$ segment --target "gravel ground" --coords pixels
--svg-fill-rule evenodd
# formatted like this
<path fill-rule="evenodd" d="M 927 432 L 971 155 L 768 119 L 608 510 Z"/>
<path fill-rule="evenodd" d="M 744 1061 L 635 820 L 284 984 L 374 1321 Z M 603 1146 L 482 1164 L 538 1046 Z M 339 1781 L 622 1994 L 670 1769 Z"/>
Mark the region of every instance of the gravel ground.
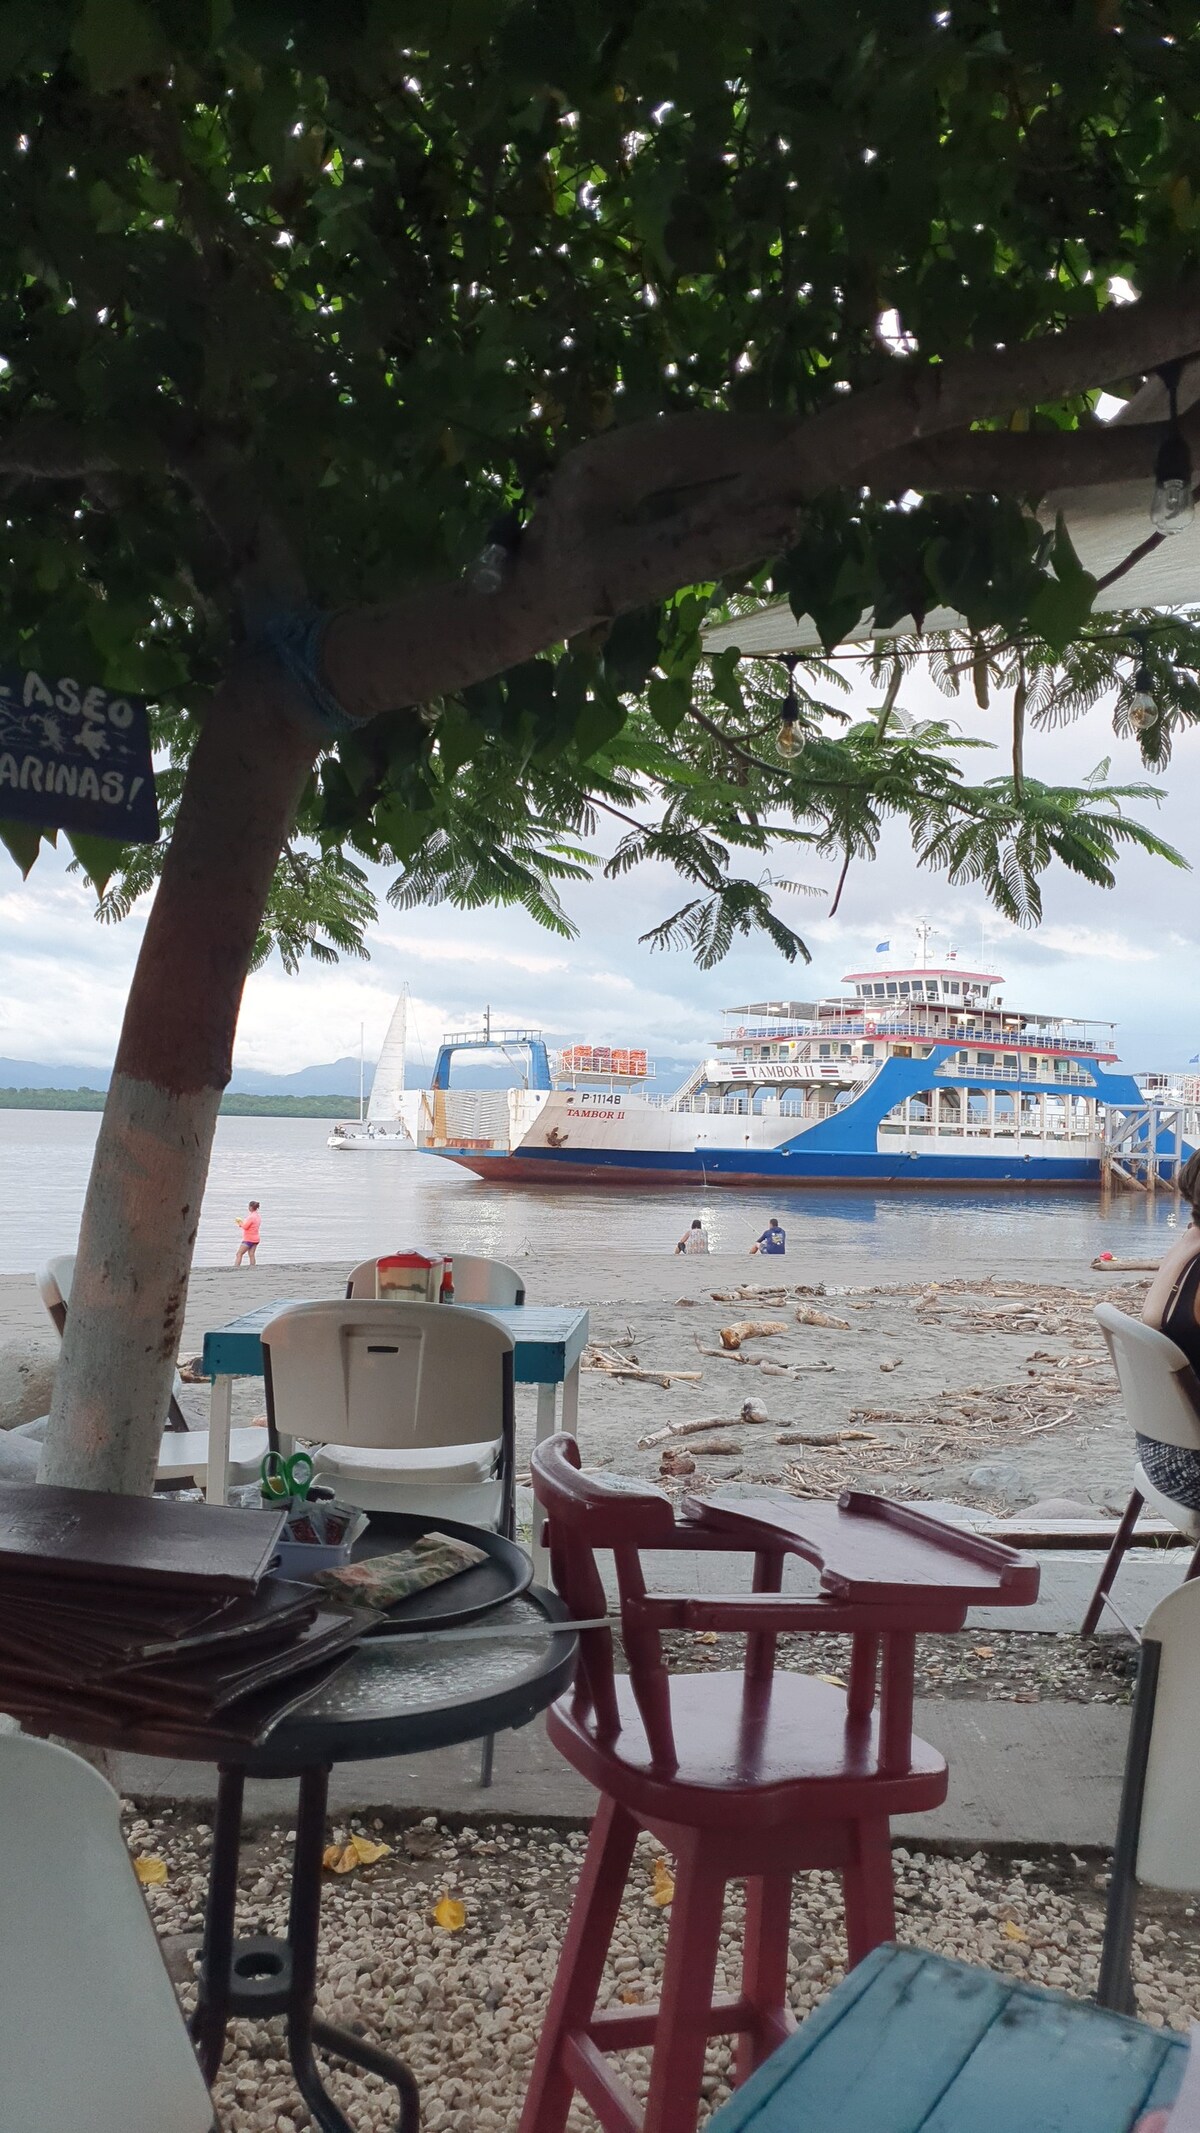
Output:
<path fill-rule="evenodd" d="M 579 1830 L 481 1823 L 452 1830 L 431 1818 L 404 1827 L 396 1818 L 375 1817 L 330 1831 L 335 1840 L 355 1831 L 393 1846 L 391 1854 L 345 1878 L 325 1877 L 321 2011 L 408 2057 L 422 2085 L 424 2133 L 514 2133 L 584 1841 Z M 900 1939 L 1082 1996 L 1094 1989 L 1102 1928 L 1104 1861 L 1069 1854 L 1038 1859 L 960 1858 L 898 1848 L 895 1854 Z M 130 1850 L 164 1859 L 168 1879 L 146 1892 L 175 1977 L 188 1999 L 210 1830 L 180 1810 L 148 1819 L 127 1803 Z M 235 2023 L 216 2094 L 224 2133 L 293 2133 L 311 2122 L 295 2097 L 278 2023 Z M 1135 1960 L 1139 2013 L 1153 2025 L 1183 2028 L 1200 2012 L 1200 1957 L 1193 1905 L 1145 1901 Z M 642 1840 L 614 1945 L 602 1999 L 630 2004 L 655 1998 L 670 1911 L 654 1904 L 656 1844 Z M 797 1885 L 789 1987 L 796 2014 L 808 2013 L 842 1975 L 845 1955 L 838 1884 L 831 1874 L 814 1874 Z M 265 1824 L 248 1833 L 241 1876 L 241 1931 L 283 1931 L 289 1831 Z M 376 2080 L 338 2070 L 329 2083 L 360 2133 L 390 2133 L 392 2093 Z M 717 1989 L 736 1987 L 742 1898 L 732 1890 Z M 705 2099 L 713 2109 L 728 2095 L 729 2046 L 719 2039 L 710 2050 Z M 466 1922 L 453 1933 L 433 1923 L 430 1914 L 444 1892 L 463 1903 Z M 624 2066 L 635 2087 L 644 2087 L 644 2057 L 629 2053 Z M 577 2104 L 572 2133 L 594 2133 L 595 2120 Z"/>
<path fill-rule="evenodd" d="M 967 1631 L 917 1638 L 915 1694 L 956 1700 L 1101 1702 L 1122 1704 L 1130 1702 L 1137 1660 L 1136 1647 L 1122 1635 L 1084 1641 L 1074 1629 L 1061 1633 Z M 850 1656 L 850 1639 L 832 1635 L 810 1635 L 801 1640 L 780 1639 L 776 1653 L 777 1667 L 844 1679 Z M 674 1670 L 708 1671 L 738 1663 L 730 1654 L 731 1639 L 708 1632 L 664 1637 L 664 1649 Z"/>

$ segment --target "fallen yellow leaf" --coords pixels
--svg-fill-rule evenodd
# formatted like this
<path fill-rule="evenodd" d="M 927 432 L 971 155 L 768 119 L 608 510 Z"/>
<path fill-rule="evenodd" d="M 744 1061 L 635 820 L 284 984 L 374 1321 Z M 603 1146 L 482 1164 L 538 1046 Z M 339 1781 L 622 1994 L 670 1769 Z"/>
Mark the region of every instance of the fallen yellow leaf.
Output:
<path fill-rule="evenodd" d="M 994 1654 L 994 1648 L 987 1646 L 972 1647 L 972 1655 L 982 1658 L 991 1658 Z"/>
<path fill-rule="evenodd" d="M 165 1861 L 157 1855 L 141 1855 L 133 1860 L 135 1876 L 143 1886 L 155 1886 L 165 1884 L 168 1878 L 168 1869 Z"/>
<path fill-rule="evenodd" d="M 843 1689 L 846 1685 L 844 1677 L 833 1673 L 819 1673 L 817 1678 L 826 1683 Z"/>
<path fill-rule="evenodd" d="M 1029 1937 L 1012 1919 L 1005 1919 L 1002 1923 L 1002 1931 L 1006 1938 L 1014 1942 L 1027 1943 Z"/>
<path fill-rule="evenodd" d="M 385 1843 L 376 1842 L 357 1835 L 352 1835 L 343 1847 L 336 1844 L 327 1847 L 323 1854 L 323 1865 L 333 1873 L 346 1874 L 361 1866 L 369 1866 L 392 1851 L 392 1847 Z"/>
<path fill-rule="evenodd" d="M 664 1859 L 660 1856 L 653 1861 L 651 1903 L 658 1907 L 665 1907 L 671 1904 L 675 1891 L 675 1883 L 674 1878 Z"/>
<path fill-rule="evenodd" d="M 433 1922 L 447 1932 L 456 1932 L 462 1929 L 466 1921 L 466 1906 L 459 1900 L 450 1896 L 447 1891 L 443 1893 L 432 1914 Z"/>
<path fill-rule="evenodd" d="M 708 1645 L 715 1645 L 718 1641 L 718 1634 L 714 1631 L 697 1633 L 696 1641 L 701 1644 Z"/>
<path fill-rule="evenodd" d="M 619 1997 L 622 2004 L 629 2005 L 637 2005 L 642 2003 L 642 1994 L 640 1988 L 628 1987 L 621 1991 Z"/>

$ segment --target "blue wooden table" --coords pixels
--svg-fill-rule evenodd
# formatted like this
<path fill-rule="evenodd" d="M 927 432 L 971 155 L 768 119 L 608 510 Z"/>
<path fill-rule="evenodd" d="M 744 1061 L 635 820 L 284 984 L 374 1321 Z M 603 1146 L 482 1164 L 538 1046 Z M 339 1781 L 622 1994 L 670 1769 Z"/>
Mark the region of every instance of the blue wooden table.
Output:
<path fill-rule="evenodd" d="M 1186 2040 L 1032 1984 L 914 1950 L 880 1947 L 855 1969 L 710 2121 L 707 2133 L 1130 2133 L 1144 2112 L 1170 2106 L 1181 2084 L 1187 2053 Z"/>
<path fill-rule="evenodd" d="M 557 1387 L 562 1386 L 561 1427 L 577 1435 L 580 1362 L 588 1339 L 589 1313 L 583 1306 L 545 1307 L 525 1305 L 507 1308 L 436 1306 L 430 1308 L 472 1308 L 502 1325 L 514 1340 L 514 1374 L 516 1382 L 537 1387 L 536 1437 L 539 1442 L 555 1430 Z M 234 1378 L 263 1376 L 262 1328 L 277 1314 L 305 1298 L 283 1298 L 272 1302 L 205 1333 L 201 1369 L 212 1382 L 207 1479 L 208 1501 L 224 1502 L 227 1482 L 227 1459 Z"/>

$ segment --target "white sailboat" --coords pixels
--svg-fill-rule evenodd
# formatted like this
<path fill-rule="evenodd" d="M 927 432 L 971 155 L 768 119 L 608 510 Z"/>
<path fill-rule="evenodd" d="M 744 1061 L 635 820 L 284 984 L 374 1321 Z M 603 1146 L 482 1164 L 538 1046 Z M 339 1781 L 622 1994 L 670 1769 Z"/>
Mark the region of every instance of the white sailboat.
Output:
<path fill-rule="evenodd" d="M 326 1144 L 340 1151 L 413 1150 L 415 1143 L 402 1118 L 407 1042 L 407 987 L 397 999 L 385 1038 L 364 1113 L 361 1034 L 360 1039 L 360 1093 L 358 1121 L 336 1123 Z"/>

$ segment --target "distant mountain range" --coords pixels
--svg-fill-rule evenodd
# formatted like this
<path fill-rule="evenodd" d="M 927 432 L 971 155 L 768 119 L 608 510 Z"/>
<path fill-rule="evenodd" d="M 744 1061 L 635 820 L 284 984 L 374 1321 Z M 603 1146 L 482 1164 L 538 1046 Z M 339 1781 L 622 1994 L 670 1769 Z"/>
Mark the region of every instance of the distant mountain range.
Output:
<path fill-rule="evenodd" d="M 266 1095 L 335 1095 L 358 1098 L 359 1063 L 357 1057 L 346 1057 L 325 1065 L 312 1066 L 290 1074 L 275 1075 L 251 1069 L 235 1070 L 229 1085 L 231 1093 Z M 94 1066 L 54 1064 L 0 1057 L 0 1087 L 75 1090 L 79 1088 L 107 1091 L 111 1070 Z M 366 1078 L 368 1092 L 374 1069 L 369 1063 Z"/>
<path fill-rule="evenodd" d="M 278 1075 L 252 1069 L 235 1069 L 229 1085 L 229 1093 L 268 1096 L 338 1096 L 357 1102 L 359 1083 L 359 1060 L 352 1056 Z M 0 1057 L 0 1089 L 107 1090 L 111 1071 L 93 1066 L 56 1064 Z M 469 1089 L 489 1089 L 507 1086 L 513 1078 L 509 1068 L 462 1064 L 454 1069 L 454 1086 Z M 676 1087 L 694 1061 L 659 1061 L 657 1087 L 666 1092 Z M 429 1070 L 409 1064 L 407 1086 L 425 1086 Z M 366 1063 L 365 1086 L 369 1095 L 374 1069 L 374 1062 Z"/>

